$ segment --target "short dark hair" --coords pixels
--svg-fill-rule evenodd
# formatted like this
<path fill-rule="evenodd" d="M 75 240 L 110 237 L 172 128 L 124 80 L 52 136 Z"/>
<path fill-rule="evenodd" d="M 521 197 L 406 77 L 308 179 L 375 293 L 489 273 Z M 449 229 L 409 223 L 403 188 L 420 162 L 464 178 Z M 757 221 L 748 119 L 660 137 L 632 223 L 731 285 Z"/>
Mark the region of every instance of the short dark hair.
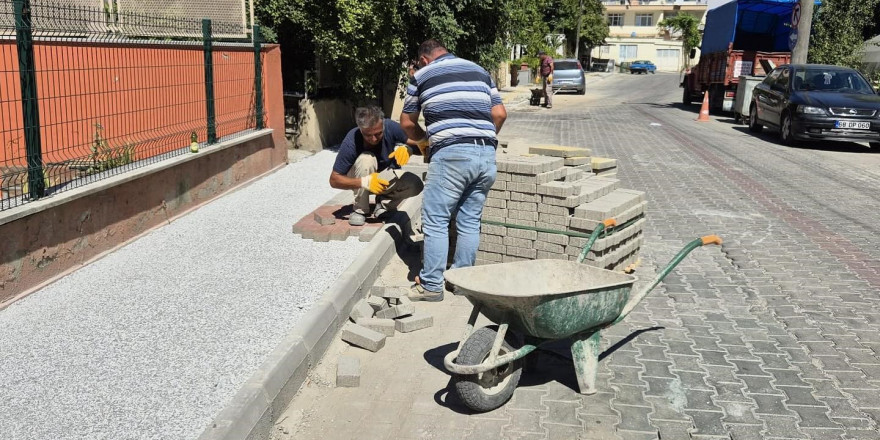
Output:
<path fill-rule="evenodd" d="M 442 49 L 443 51 L 447 51 L 446 47 L 442 43 L 435 39 L 428 39 L 421 44 L 418 51 L 418 56 L 430 56 L 435 50 Z"/>

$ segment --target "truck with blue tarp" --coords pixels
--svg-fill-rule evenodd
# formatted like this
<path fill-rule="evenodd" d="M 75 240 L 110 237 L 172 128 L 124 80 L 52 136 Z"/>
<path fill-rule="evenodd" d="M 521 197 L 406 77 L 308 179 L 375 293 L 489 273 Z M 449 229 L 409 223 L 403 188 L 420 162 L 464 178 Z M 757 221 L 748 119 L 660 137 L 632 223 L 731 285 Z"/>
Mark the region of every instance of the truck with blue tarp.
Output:
<path fill-rule="evenodd" d="M 763 76 L 767 74 L 762 62 L 769 62 L 768 67 L 790 62 L 793 27 L 791 22 L 793 9 L 799 4 L 799 0 L 734 0 L 707 11 L 699 63 L 684 75 L 681 85 L 684 89 L 682 103 L 687 104 L 703 101 L 703 93 L 707 91 L 711 108 L 717 110 L 732 111 L 738 82 L 740 76 Z"/>

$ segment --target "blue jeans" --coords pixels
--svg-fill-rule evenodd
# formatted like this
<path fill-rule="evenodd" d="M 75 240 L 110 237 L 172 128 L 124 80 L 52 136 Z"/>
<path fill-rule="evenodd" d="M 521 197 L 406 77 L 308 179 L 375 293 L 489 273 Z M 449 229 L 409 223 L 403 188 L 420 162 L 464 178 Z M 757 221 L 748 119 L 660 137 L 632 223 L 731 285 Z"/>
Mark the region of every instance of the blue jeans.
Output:
<path fill-rule="evenodd" d="M 422 216 L 424 236 L 423 267 L 419 275 L 423 289 L 434 292 L 442 292 L 444 287 L 443 273 L 448 259 L 449 245 L 448 229 L 452 216 L 456 217 L 457 238 L 452 268 L 465 267 L 474 265 L 479 244 L 480 220 L 488 192 L 495 182 L 497 170 L 495 160 L 496 155 L 494 147 L 474 144 L 455 144 L 443 148 L 431 157 L 427 180 L 424 187 Z"/>

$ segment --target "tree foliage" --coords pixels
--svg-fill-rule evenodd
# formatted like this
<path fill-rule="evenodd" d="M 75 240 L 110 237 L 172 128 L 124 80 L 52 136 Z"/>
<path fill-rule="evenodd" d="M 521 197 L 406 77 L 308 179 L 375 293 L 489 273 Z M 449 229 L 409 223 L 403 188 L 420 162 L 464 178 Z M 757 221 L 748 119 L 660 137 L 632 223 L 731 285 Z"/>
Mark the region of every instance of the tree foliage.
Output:
<path fill-rule="evenodd" d="M 699 31 L 699 24 L 700 20 L 696 17 L 692 15 L 684 13 L 665 18 L 658 23 L 659 29 L 668 29 L 673 32 L 680 34 L 680 38 L 682 42 L 683 48 L 685 63 L 689 63 L 690 58 L 688 54 L 690 53 L 691 49 L 699 46 L 701 42 L 701 35 Z"/>
<path fill-rule="evenodd" d="M 373 99 L 379 95 L 384 84 L 392 82 L 402 74 L 408 61 L 414 60 L 419 43 L 431 37 L 440 40 L 456 55 L 476 62 L 492 72 L 507 58 L 512 44 L 525 44 L 534 52 L 548 47 L 544 37 L 554 26 L 574 32 L 575 12 L 572 7 L 578 5 L 579 0 L 454 0 L 432 1 L 400 0 L 265 0 L 256 3 L 258 19 L 278 31 L 279 40 L 313 44 L 316 57 L 334 68 L 347 95 L 359 101 Z M 586 17 L 582 41 L 604 40 L 604 35 L 592 29 L 596 17 Z M 600 0 L 584 0 L 584 11 L 597 11 L 602 25 Z M 552 11 L 553 21 L 546 20 L 548 12 Z M 297 35 L 292 41 L 286 37 Z"/>
<path fill-rule="evenodd" d="M 810 63 L 831 64 L 857 68 L 861 66 L 862 50 L 864 43 L 863 31 L 874 25 L 874 14 L 880 0 L 826 0 L 814 11 L 813 24 L 808 57 Z"/>

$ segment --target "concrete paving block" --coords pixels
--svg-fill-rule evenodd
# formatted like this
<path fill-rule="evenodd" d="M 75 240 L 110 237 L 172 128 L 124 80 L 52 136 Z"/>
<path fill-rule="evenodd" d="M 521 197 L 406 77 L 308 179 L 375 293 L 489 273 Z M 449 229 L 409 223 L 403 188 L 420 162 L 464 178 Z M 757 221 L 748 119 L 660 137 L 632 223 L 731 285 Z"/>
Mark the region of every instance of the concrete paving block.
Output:
<path fill-rule="evenodd" d="M 566 235 L 560 234 L 555 234 L 540 232 L 538 231 L 536 241 L 538 241 L 556 244 L 562 245 L 564 246 L 569 244 L 570 237 Z"/>
<path fill-rule="evenodd" d="M 555 215 L 551 214 L 541 213 L 540 212 L 538 221 L 564 227 L 568 227 L 570 223 L 570 216 Z"/>
<path fill-rule="evenodd" d="M 534 248 L 539 251 L 552 252 L 552 253 L 563 254 L 565 251 L 565 246 L 563 245 L 545 242 L 539 241 L 535 241 Z"/>
<path fill-rule="evenodd" d="M 345 241 L 351 234 L 356 233 L 360 234 L 360 231 L 356 231 L 356 229 L 352 228 L 342 228 L 336 227 L 338 228 L 332 228 L 330 232 L 329 237 L 331 241 Z"/>
<path fill-rule="evenodd" d="M 502 262 L 502 254 L 495 253 L 482 251 L 477 251 L 477 259 L 485 260 L 491 262 Z"/>
<path fill-rule="evenodd" d="M 538 250 L 536 254 L 536 259 L 546 259 L 565 260 L 569 260 L 569 256 L 563 253 L 550 252 Z"/>
<path fill-rule="evenodd" d="M 485 203 L 485 207 L 495 208 L 502 209 L 507 209 L 507 205 L 508 201 L 499 199 L 487 198 Z"/>
<path fill-rule="evenodd" d="M 566 182 L 570 182 L 580 180 L 586 177 L 586 173 L 584 170 L 566 167 L 566 174 L 563 180 Z"/>
<path fill-rule="evenodd" d="M 507 184 L 514 183 L 542 184 L 566 178 L 567 173 L 567 169 L 563 167 L 557 169 L 541 173 L 535 175 L 531 174 L 512 174 L 509 183 Z"/>
<path fill-rule="evenodd" d="M 538 235 L 537 231 L 512 228 L 510 228 L 508 232 L 507 236 L 512 237 L 530 240 L 536 240 Z"/>
<path fill-rule="evenodd" d="M 326 213 L 316 212 L 315 211 L 314 216 L 314 221 L 323 226 L 332 225 L 336 223 L 336 219 L 334 215 Z"/>
<path fill-rule="evenodd" d="M 490 244 L 503 244 L 503 237 L 501 236 L 486 234 L 481 234 L 480 237 L 480 242 L 482 242 Z"/>
<path fill-rule="evenodd" d="M 373 318 L 362 318 L 356 321 L 356 324 L 383 334 L 386 336 L 391 337 L 395 336 L 395 324 L 393 319 Z"/>
<path fill-rule="evenodd" d="M 594 171 L 603 170 L 616 167 L 617 165 L 617 161 L 616 159 L 597 157 L 591 157 L 591 166 Z"/>
<path fill-rule="evenodd" d="M 400 286 L 389 286 L 384 289 L 381 296 L 386 299 L 396 299 L 407 295 L 409 291 L 409 288 Z"/>
<path fill-rule="evenodd" d="M 481 224 L 480 231 L 484 233 L 503 236 L 507 234 L 507 227 L 485 224 Z"/>
<path fill-rule="evenodd" d="M 487 222 L 488 221 L 500 223 L 506 223 L 506 218 L 504 217 L 487 215 L 483 214 L 481 218 L 482 223 L 483 222 Z"/>
<path fill-rule="evenodd" d="M 506 254 L 506 248 L 503 244 L 499 244 L 487 243 L 481 240 L 479 244 L 478 250 L 481 251 L 502 254 Z"/>
<path fill-rule="evenodd" d="M 359 387 L 360 383 L 360 362 L 358 358 L 351 356 L 339 356 L 337 364 L 336 387 Z"/>
<path fill-rule="evenodd" d="M 386 335 L 356 324 L 349 323 L 345 325 L 342 331 L 342 340 L 356 346 L 375 352 L 382 348 L 385 344 Z"/>
<path fill-rule="evenodd" d="M 381 226 L 366 226 L 362 228 L 358 234 L 359 242 L 368 242 L 372 240 L 379 232 L 382 229 Z"/>
<path fill-rule="evenodd" d="M 507 255 L 519 257 L 529 259 L 535 259 L 537 255 L 537 250 L 530 248 L 523 248 L 511 246 L 507 246 Z"/>
<path fill-rule="evenodd" d="M 530 194 L 535 194 L 537 189 L 537 184 L 533 183 L 519 183 L 510 182 L 508 185 L 508 190 L 511 192 L 516 192 Z"/>
<path fill-rule="evenodd" d="M 375 285 L 371 287 L 370 292 L 370 296 L 375 297 L 384 298 L 384 294 L 386 290 L 386 289 L 390 289 L 388 287 L 381 285 Z"/>
<path fill-rule="evenodd" d="M 617 169 L 618 168 L 613 168 L 611 169 L 595 172 L 595 176 L 600 177 L 616 178 L 617 174 L 618 174 Z"/>
<path fill-rule="evenodd" d="M 520 261 L 526 261 L 534 258 L 529 258 L 519 257 L 512 255 L 504 255 L 503 258 L 503 263 L 513 262 Z"/>
<path fill-rule="evenodd" d="M 568 197 L 574 195 L 577 188 L 566 182 L 560 182 L 555 181 L 537 186 L 535 193 L 541 195 L 545 195 L 557 197 Z"/>
<path fill-rule="evenodd" d="M 589 149 L 580 147 L 563 146 L 555 145 L 541 145 L 537 146 L 529 147 L 529 153 L 547 156 L 567 158 L 568 157 L 577 157 L 590 156 L 591 152 Z"/>
<path fill-rule="evenodd" d="M 498 190 L 490 189 L 487 198 L 494 198 L 503 200 L 507 200 L 510 199 L 510 192 L 506 190 L 502 191 L 503 190 Z"/>
<path fill-rule="evenodd" d="M 606 195 L 619 188 L 620 184 L 620 180 L 608 178 L 595 177 L 590 179 L 585 179 L 575 184 L 581 188 L 581 195 L 586 195 L 584 203 L 589 202 Z"/>
<path fill-rule="evenodd" d="M 564 207 L 551 205 L 547 205 L 542 203 L 538 205 L 538 210 L 539 214 L 543 213 L 555 215 L 563 215 L 567 216 L 572 214 L 574 210 Z"/>
<path fill-rule="evenodd" d="M 541 196 L 536 194 L 530 193 L 523 193 L 511 192 L 509 200 L 511 201 L 515 201 L 533 203 L 541 203 Z"/>
<path fill-rule="evenodd" d="M 384 310 L 377 312 L 376 317 L 379 318 L 389 319 L 393 319 L 413 314 L 415 311 L 415 306 L 411 303 L 407 304 L 399 304 Z"/>
<path fill-rule="evenodd" d="M 531 249 L 534 247 L 534 241 L 526 239 L 508 236 L 503 238 L 504 243 L 503 244 L 508 247 L 513 246 L 522 248 Z"/>
<path fill-rule="evenodd" d="M 616 190 L 595 200 L 576 207 L 573 215 L 578 218 L 596 221 L 597 222 L 609 218 L 615 217 L 640 204 L 640 199 L 645 195 L 631 192 L 621 192 Z"/>
<path fill-rule="evenodd" d="M 507 206 L 508 204 L 508 210 L 517 210 L 522 211 L 537 212 L 538 203 L 532 202 L 508 201 Z"/>
<path fill-rule="evenodd" d="M 604 238 L 597 239 L 595 243 L 593 244 L 592 249 L 596 251 L 601 251 L 615 246 L 624 241 L 625 241 L 642 232 L 647 220 L 643 218 L 642 219 L 623 229 L 616 229 L 614 233 Z M 587 239 L 578 239 L 580 240 L 584 240 L 584 244 Z"/>
<path fill-rule="evenodd" d="M 535 222 L 535 227 L 543 230 L 548 231 L 554 234 L 561 234 L 567 232 L 567 228 L 561 225 L 538 221 L 539 222 Z"/>
<path fill-rule="evenodd" d="M 504 217 L 508 217 L 508 210 L 504 209 L 488 207 L 483 207 L 483 215 L 487 216 Z"/>
<path fill-rule="evenodd" d="M 508 181 L 502 181 L 496 180 L 491 189 L 497 190 L 499 191 L 503 191 L 507 190 Z"/>
<path fill-rule="evenodd" d="M 518 220 L 537 221 L 539 220 L 539 216 L 538 212 L 534 211 L 527 211 L 508 209 L 507 216 L 508 220 L 513 219 Z"/>
<path fill-rule="evenodd" d="M 588 200 L 588 196 L 583 194 L 566 197 L 557 197 L 545 195 L 541 196 L 542 203 L 557 206 L 565 207 L 569 208 L 573 208 L 580 205 L 584 203 Z"/>
<path fill-rule="evenodd" d="M 527 227 L 533 228 L 535 227 L 537 222 L 536 221 L 517 219 L 513 218 L 509 218 L 504 221 L 508 224 Z"/>
<path fill-rule="evenodd" d="M 643 191 L 636 190 L 630 189 L 618 188 L 616 191 L 623 193 L 636 195 L 638 198 L 638 202 L 640 203 L 645 201 L 646 199 L 646 193 Z"/>
<path fill-rule="evenodd" d="M 433 316 L 428 314 L 414 314 L 414 315 L 399 319 L 394 321 L 396 330 L 402 333 L 407 333 L 433 326 Z"/>
<path fill-rule="evenodd" d="M 355 304 L 349 316 L 352 321 L 356 322 L 360 319 L 365 318 L 371 318 L 375 312 L 374 308 L 368 303 L 366 299 L 362 299 Z"/>
<path fill-rule="evenodd" d="M 496 183 L 501 182 L 506 182 L 511 180 L 512 174 L 507 172 L 502 172 L 499 170 L 496 174 Z"/>
<path fill-rule="evenodd" d="M 388 303 L 386 299 L 378 296 L 371 296 L 367 298 L 367 302 L 373 309 L 374 313 L 385 308 L 389 307 Z"/>
<path fill-rule="evenodd" d="M 402 296 L 398 298 L 397 297 L 398 303 L 396 304 L 400 305 L 404 305 L 413 304 L 413 301 L 407 296 Z"/>
<path fill-rule="evenodd" d="M 590 165 L 590 156 L 576 156 L 574 157 L 566 157 L 564 160 L 564 166 L 571 166 Z"/>

